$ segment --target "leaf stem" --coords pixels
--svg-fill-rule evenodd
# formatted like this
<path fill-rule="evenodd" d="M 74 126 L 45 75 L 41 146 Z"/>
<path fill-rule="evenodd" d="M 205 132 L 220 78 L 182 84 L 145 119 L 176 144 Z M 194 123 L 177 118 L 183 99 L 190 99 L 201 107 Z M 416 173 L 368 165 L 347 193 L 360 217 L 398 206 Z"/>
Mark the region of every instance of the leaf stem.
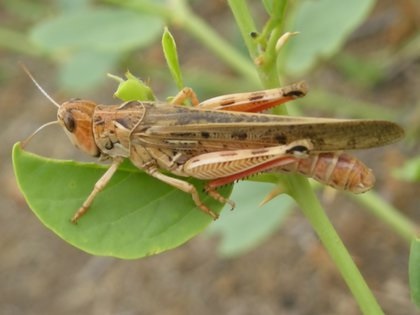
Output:
<path fill-rule="evenodd" d="M 301 176 L 289 176 L 288 181 L 290 189 L 290 194 L 300 206 L 301 210 L 312 226 L 337 267 L 364 314 L 384 314 L 377 302 L 373 294 L 368 287 L 360 272 L 357 268 L 346 248 L 326 215 L 324 210 L 316 197 L 307 180 Z"/>
<path fill-rule="evenodd" d="M 360 195 L 350 195 L 354 200 L 361 204 L 372 213 L 378 217 L 382 221 L 386 223 L 402 237 L 406 239 L 409 243 L 418 235 L 420 235 L 420 227 L 411 221 L 409 220 L 394 207 L 388 203 L 383 200 L 378 194 L 373 191 Z"/>
<path fill-rule="evenodd" d="M 256 27 L 253 19 L 246 3 L 246 1 L 241 1 L 227 0 L 230 7 L 240 31 L 241 34 L 247 48 L 250 56 L 253 61 L 259 56 L 258 50 L 258 46 L 257 42 L 251 35 L 252 32 L 257 32 L 257 27 Z"/>
<path fill-rule="evenodd" d="M 284 183 L 288 192 L 298 204 L 304 214 L 311 224 L 336 265 L 364 314 L 383 314 L 381 309 L 376 300 L 360 273 L 344 245 L 325 213 L 307 179 L 299 175 L 290 175 L 285 177 Z M 265 32 L 270 33 L 267 46 L 262 57 L 262 62 L 259 68 L 259 74 L 264 86 L 267 87 L 278 85 L 280 79 L 276 68 L 277 53 L 275 49 L 275 43 L 281 35 L 282 29 L 282 23 L 280 17 L 282 17 L 284 12 L 271 15 L 278 23 L 267 22 Z M 248 11 L 245 1 L 239 0 L 229 0 L 229 4 L 238 25 L 246 43 L 248 40 L 249 25 L 253 25 L 252 18 Z M 281 5 L 277 3 L 273 4 L 273 7 L 285 10 L 287 1 L 282 1 Z M 249 47 L 251 56 L 255 56 L 256 53 L 254 45 L 247 43 L 247 47 Z M 268 27 L 271 28 L 271 32 L 266 31 Z"/>
<path fill-rule="evenodd" d="M 224 40 L 200 18 L 191 12 L 188 7 L 185 7 L 183 11 L 185 15 L 183 20 L 185 29 L 189 31 L 193 35 L 225 62 L 243 76 L 248 78 L 256 83 L 258 82 L 255 69 L 249 61 L 241 54 Z"/>

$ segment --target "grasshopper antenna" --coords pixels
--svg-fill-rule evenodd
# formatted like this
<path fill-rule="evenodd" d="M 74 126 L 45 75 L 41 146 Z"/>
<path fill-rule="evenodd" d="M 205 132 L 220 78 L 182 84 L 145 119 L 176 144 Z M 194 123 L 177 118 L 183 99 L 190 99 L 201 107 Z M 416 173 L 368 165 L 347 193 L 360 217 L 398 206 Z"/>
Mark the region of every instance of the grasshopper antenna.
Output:
<path fill-rule="evenodd" d="M 43 95 L 58 108 L 60 108 L 60 104 L 59 104 L 47 93 L 35 79 L 27 68 L 23 63 L 20 63 L 20 65 L 24 71 L 33 82 Z"/>
<path fill-rule="evenodd" d="M 26 146 L 35 135 L 40 131 L 46 127 L 52 125 L 60 123 L 56 120 L 44 124 L 38 128 L 30 135 L 24 140 L 21 143 L 22 148 L 26 147 Z"/>
<path fill-rule="evenodd" d="M 60 108 L 60 104 L 57 103 L 41 86 L 35 79 L 27 68 L 23 63 L 19 63 L 22 68 L 24 71 L 26 73 L 36 86 L 46 98 L 58 108 Z M 51 125 L 58 124 L 58 120 L 56 120 L 44 124 L 37 129 L 21 143 L 22 148 L 24 148 L 35 135 L 44 128 Z"/>

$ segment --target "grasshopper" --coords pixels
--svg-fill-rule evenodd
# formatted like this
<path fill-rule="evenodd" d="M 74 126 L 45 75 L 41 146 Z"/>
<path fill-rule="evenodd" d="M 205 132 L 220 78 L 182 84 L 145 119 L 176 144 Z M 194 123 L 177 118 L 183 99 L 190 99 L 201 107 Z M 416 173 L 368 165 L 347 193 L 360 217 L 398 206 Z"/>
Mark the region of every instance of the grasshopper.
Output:
<path fill-rule="evenodd" d="M 74 223 L 87 212 L 95 197 L 108 183 L 124 159 L 130 159 L 133 164 L 151 176 L 191 195 L 196 206 L 214 219 L 219 217 L 201 201 L 196 188 L 190 183 L 177 177 L 192 177 L 207 181 L 205 192 L 217 201 L 230 204 L 234 209 L 235 203 L 219 194 L 217 188 L 257 173 L 275 171 L 301 173 L 333 187 L 358 193 L 370 189 L 374 182 L 374 175 L 360 160 L 340 151 L 351 149 L 364 149 L 393 143 L 402 137 L 404 133 L 400 127 L 392 122 L 376 120 L 356 120 L 298 117 L 272 115 L 257 113 L 307 94 L 307 87 L 303 81 L 286 87 L 247 93 L 231 94 L 210 99 L 200 103 L 191 88 L 184 88 L 169 103 L 133 100 L 117 105 L 101 105 L 89 100 L 72 99 L 60 105 L 43 90 L 26 68 L 23 69 L 44 95 L 58 108 L 57 119 L 40 127 L 22 143 L 23 147 L 43 127 L 53 124 L 60 124 L 72 143 L 82 151 L 101 160 L 111 160 L 111 165 L 94 186 L 93 190 L 70 220 Z M 187 99 L 191 100 L 193 107 L 180 106 Z"/>

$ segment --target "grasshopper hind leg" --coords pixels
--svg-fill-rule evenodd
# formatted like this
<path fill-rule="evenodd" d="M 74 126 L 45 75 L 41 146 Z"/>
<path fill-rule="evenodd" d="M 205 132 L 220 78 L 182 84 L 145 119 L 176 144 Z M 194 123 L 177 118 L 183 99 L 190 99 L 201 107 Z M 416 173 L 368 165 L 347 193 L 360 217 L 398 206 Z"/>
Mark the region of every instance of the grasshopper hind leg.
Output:
<path fill-rule="evenodd" d="M 205 189 L 204 189 L 207 195 L 208 195 L 217 201 L 223 204 L 228 204 L 231 206 L 231 210 L 233 210 L 236 206 L 235 202 L 227 198 L 226 198 L 216 191 L 215 188 L 212 187 L 208 185 L 206 185 Z"/>
<path fill-rule="evenodd" d="M 193 185 L 183 180 L 168 176 L 160 172 L 155 166 L 151 166 L 145 169 L 148 174 L 161 181 L 174 187 L 191 195 L 194 202 L 199 209 L 205 213 L 211 216 L 214 220 L 218 219 L 219 215 L 206 206 L 201 200 L 197 190 Z M 209 196 L 222 203 L 226 203 L 227 201 L 230 205 L 232 203 L 226 199 L 218 193 L 214 191 L 214 192 L 209 193 Z"/>

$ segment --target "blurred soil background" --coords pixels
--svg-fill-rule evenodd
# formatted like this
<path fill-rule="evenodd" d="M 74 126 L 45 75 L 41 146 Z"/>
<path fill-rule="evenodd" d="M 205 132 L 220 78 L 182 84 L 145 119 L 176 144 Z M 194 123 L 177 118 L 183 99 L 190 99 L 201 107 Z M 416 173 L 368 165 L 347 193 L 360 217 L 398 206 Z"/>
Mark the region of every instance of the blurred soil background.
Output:
<path fill-rule="evenodd" d="M 164 315 L 193 314 L 227 314 L 231 315 L 272 314 L 338 314 L 347 315 L 360 314 L 357 304 L 306 220 L 297 209 L 271 237 L 256 248 L 240 256 L 229 258 L 220 257 L 217 252 L 218 238 L 205 235 L 196 237 L 181 247 L 156 256 L 130 261 L 88 255 L 69 245 L 43 226 L 29 209 L 16 185 L 11 162 L 11 151 L 14 143 L 23 139 L 43 123 L 54 119 L 56 110 L 37 90 L 17 64 L 22 60 L 48 92 L 59 102 L 71 97 L 93 98 L 103 103 L 114 103 L 112 96 L 114 85 L 110 83 L 80 95 L 68 95 L 56 84 L 53 64 L 1 49 L 0 54 L 0 167 L 0 315 L 53 314 L 157 314 Z M 420 122 L 420 52 L 412 58 L 397 57 L 387 61 L 386 77 L 367 88 L 349 79 L 340 64 L 345 53 L 361 57 L 379 50 L 398 50 L 409 37 L 418 32 L 420 17 L 418 2 L 382 0 L 345 45 L 344 53 L 319 67 L 304 79 L 312 86 L 325 88 L 343 96 L 368 101 L 382 107 L 384 111 L 392 109 L 402 114 L 394 119 L 418 137 Z M 337 194 L 333 200 L 323 202 L 333 223 L 377 298 L 387 314 L 410 315 L 418 314 L 409 297 L 407 268 L 409 247 L 407 242 L 345 195 Z M 392 177 L 390 170 L 403 165 L 404 161 L 419 154 L 419 144 L 411 139 L 401 143 L 356 154 L 373 169 L 377 177 L 376 191 L 415 222 L 420 222 L 419 200 L 420 184 L 402 182 Z M 85 160 L 71 145 L 58 127 L 51 127 L 39 134 L 30 145 L 30 150 L 50 157 Z M 182 64 L 191 65 L 211 64 L 215 72 L 230 72 L 204 48 L 194 46 L 196 42 L 185 34 L 173 29 Z M 225 1 L 199 1 L 192 8 L 220 33 L 224 34 L 227 22 L 232 20 Z M 153 64 L 165 65 L 159 43 L 137 55 Z M 14 24 L 14 16 L 0 4 L 0 23 Z M 150 77 L 152 85 L 163 100 L 167 91 L 157 79 Z M 329 114 L 321 110 L 305 107 L 305 115 L 324 116 Z M 16 19 L 16 28 L 23 28 Z"/>

